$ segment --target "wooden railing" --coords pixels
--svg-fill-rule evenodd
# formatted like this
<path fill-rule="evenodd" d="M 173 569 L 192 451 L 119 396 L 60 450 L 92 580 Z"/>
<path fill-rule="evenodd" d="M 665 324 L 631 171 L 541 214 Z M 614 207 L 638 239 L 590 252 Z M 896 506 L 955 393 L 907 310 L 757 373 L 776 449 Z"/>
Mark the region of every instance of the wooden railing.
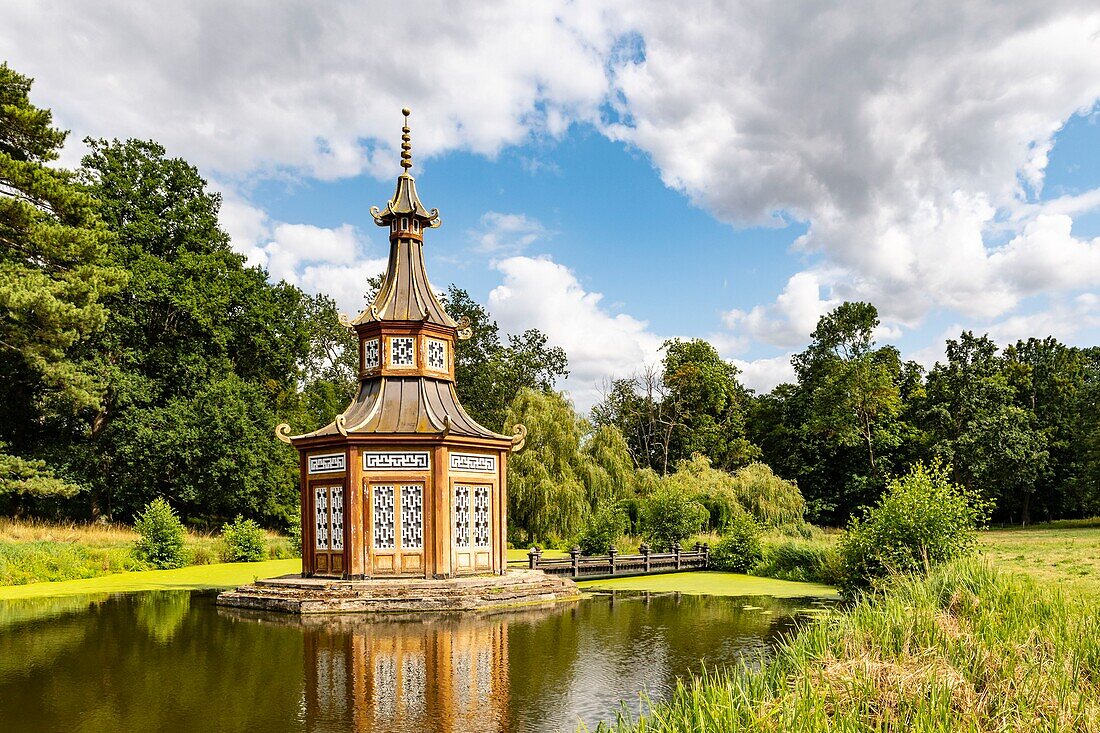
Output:
<path fill-rule="evenodd" d="M 696 543 L 693 550 L 684 551 L 679 544 L 674 544 L 671 552 L 654 553 L 647 544 L 642 544 L 637 555 L 621 555 L 613 548 L 605 556 L 583 556 L 579 547 L 573 546 L 567 558 L 543 558 L 541 549 L 533 546 L 528 553 L 527 567 L 553 575 L 593 579 L 697 570 L 705 570 L 709 568 L 710 549 L 708 544 Z"/>

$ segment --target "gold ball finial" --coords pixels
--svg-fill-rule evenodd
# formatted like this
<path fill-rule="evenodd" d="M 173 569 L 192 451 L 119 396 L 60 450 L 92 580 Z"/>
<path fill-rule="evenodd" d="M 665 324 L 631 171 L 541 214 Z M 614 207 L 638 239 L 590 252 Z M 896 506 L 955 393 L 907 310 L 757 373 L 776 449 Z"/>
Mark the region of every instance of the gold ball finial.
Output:
<path fill-rule="evenodd" d="M 400 165 L 406 172 L 412 167 L 411 152 L 411 141 L 410 130 L 408 126 L 408 116 L 412 113 L 408 107 L 402 109 L 402 113 L 405 118 L 405 123 L 402 128 L 401 161 Z"/>

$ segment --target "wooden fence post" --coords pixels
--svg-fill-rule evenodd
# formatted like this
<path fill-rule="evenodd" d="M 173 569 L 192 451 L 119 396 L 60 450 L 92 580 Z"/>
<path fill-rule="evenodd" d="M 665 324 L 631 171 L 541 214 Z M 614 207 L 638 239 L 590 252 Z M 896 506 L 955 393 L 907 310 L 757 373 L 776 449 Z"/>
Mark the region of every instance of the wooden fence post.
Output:
<path fill-rule="evenodd" d="M 643 542 L 640 546 L 639 551 L 642 555 L 644 559 L 644 564 L 645 572 L 648 573 L 650 572 L 650 555 L 651 549 L 647 544 Z"/>
<path fill-rule="evenodd" d="M 579 577 L 579 560 L 581 553 L 580 547 L 575 545 L 570 551 L 570 555 L 572 560 L 572 571 L 573 577 Z"/>
<path fill-rule="evenodd" d="M 703 566 L 704 570 L 709 569 L 709 562 L 710 550 L 709 543 L 703 543 Z"/>
<path fill-rule="evenodd" d="M 676 541 L 673 545 L 672 549 L 675 556 L 675 566 L 676 570 L 681 570 L 681 553 L 682 549 L 680 543 Z"/>
<path fill-rule="evenodd" d="M 618 553 L 617 549 L 613 545 L 609 550 L 610 567 L 610 571 L 613 576 L 616 571 L 616 557 Z"/>
<path fill-rule="evenodd" d="M 529 569 L 538 569 L 539 561 L 541 557 L 541 550 L 536 546 L 532 546 L 528 553 Z"/>

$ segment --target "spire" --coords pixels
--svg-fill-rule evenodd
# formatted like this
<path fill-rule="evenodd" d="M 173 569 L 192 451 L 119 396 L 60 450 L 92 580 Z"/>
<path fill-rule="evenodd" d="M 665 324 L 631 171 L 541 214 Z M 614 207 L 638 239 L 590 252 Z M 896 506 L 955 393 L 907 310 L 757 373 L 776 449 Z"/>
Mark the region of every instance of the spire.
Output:
<path fill-rule="evenodd" d="M 386 208 L 371 207 L 370 212 L 378 226 L 385 226 L 391 228 L 391 239 L 397 234 L 404 232 L 412 232 L 416 239 L 420 239 L 420 233 L 426 228 L 435 228 L 441 224 L 437 209 L 428 210 L 421 202 L 416 191 L 415 180 L 407 171 L 412 167 L 411 136 L 407 120 L 412 111 L 405 107 L 402 111 L 405 120 L 402 128 L 400 164 L 404 172 L 398 176 L 397 185 L 394 197 L 388 202 Z M 419 220 L 416 225 L 405 229 L 395 229 L 391 223 L 398 217 L 414 217 Z"/>
<path fill-rule="evenodd" d="M 401 162 L 401 167 L 407 172 L 412 166 L 410 129 L 408 125 L 408 118 L 411 113 L 410 108 L 403 108 L 402 113 L 404 117 L 404 126 L 402 127 Z"/>

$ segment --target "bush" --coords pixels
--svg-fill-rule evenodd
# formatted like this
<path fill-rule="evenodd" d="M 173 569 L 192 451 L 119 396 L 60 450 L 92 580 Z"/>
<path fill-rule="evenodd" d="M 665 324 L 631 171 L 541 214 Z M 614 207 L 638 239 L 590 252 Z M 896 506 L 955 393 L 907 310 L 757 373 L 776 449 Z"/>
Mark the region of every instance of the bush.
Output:
<path fill-rule="evenodd" d="M 701 530 L 708 518 L 708 512 L 698 501 L 680 491 L 669 488 L 662 489 L 645 498 L 642 507 L 642 523 L 645 535 L 656 551 L 667 551 L 676 543 L 681 542 Z"/>
<path fill-rule="evenodd" d="M 292 551 L 298 554 L 294 556 L 301 556 L 303 551 L 302 540 L 302 531 L 301 518 L 299 514 L 289 524 L 288 531 L 288 535 Z"/>
<path fill-rule="evenodd" d="M 904 573 L 926 573 L 931 567 L 970 553 L 977 540 L 977 529 L 986 522 L 991 505 L 977 494 L 951 482 L 947 468 L 938 463 L 928 467 L 918 463 L 905 476 L 891 480 L 878 505 L 865 511 L 863 518 L 854 518 L 840 543 L 840 552 L 843 564 L 842 590 L 848 593 L 871 586 L 879 579 L 890 575 Z"/>
<path fill-rule="evenodd" d="M 134 554 L 141 561 L 160 569 L 178 568 L 186 565 L 185 540 L 185 530 L 178 516 L 165 499 L 158 498 L 151 501 L 135 519 L 135 530 L 141 535 L 134 547 Z"/>
<path fill-rule="evenodd" d="M 255 521 L 250 519 L 246 520 L 239 514 L 233 523 L 228 523 L 223 526 L 222 533 L 222 550 L 223 560 L 227 562 L 256 562 L 266 559 L 266 537 L 264 531 Z"/>
<path fill-rule="evenodd" d="M 840 556 L 835 547 L 817 542 L 809 542 L 791 539 L 783 539 L 764 543 L 762 560 L 750 571 L 754 575 L 792 581 L 822 583 L 836 586 L 842 576 L 842 566 Z"/>
<path fill-rule="evenodd" d="M 583 555 L 605 555 L 622 538 L 626 531 L 628 523 L 627 515 L 620 507 L 614 504 L 608 504 L 599 508 L 591 517 L 584 531 L 578 536 L 576 543 Z"/>
<path fill-rule="evenodd" d="M 751 516 L 742 512 L 732 518 L 722 539 L 717 542 L 711 551 L 710 560 L 714 567 L 720 570 L 743 573 L 753 568 L 762 558 L 761 536 L 761 528 Z"/>

